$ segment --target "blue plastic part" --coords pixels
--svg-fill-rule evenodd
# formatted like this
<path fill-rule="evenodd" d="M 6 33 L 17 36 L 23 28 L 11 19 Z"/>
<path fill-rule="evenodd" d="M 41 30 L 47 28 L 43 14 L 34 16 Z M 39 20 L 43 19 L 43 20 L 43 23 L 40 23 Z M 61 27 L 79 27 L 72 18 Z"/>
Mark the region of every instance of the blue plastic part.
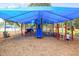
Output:
<path fill-rule="evenodd" d="M 4 19 L 5 20 L 9 20 L 15 22 L 26 24 L 33 23 L 33 20 L 34 22 L 36 18 L 38 20 L 39 19 L 40 21 L 39 17 L 43 18 L 42 24 L 43 23 L 44 24 L 45 23 L 49 24 L 53 24 L 67 21 L 72 20 L 76 18 L 79 18 L 79 8 L 69 7 L 54 7 L 56 6 L 52 7 L 50 7 L 46 6 L 48 7 L 44 6 L 46 7 L 42 6 L 44 7 L 41 6 L 39 7 L 33 7 L 19 8 L 11 9 L 10 7 L 9 9 L 5 8 L 0 9 L 0 18 Z M 40 13 L 42 15 L 37 15 Z"/>
<path fill-rule="evenodd" d="M 36 37 L 38 38 L 42 38 L 43 36 L 42 27 L 41 29 L 42 21 L 42 20 L 40 12 L 38 12 L 38 19 L 36 21 L 37 28 L 36 31 Z"/>
<path fill-rule="evenodd" d="M 38 38 L 42 38 L 43 37 L 42 28 L 41 29 L 38 25 L 38 28 L 36 30 L 36 37 Z"/>

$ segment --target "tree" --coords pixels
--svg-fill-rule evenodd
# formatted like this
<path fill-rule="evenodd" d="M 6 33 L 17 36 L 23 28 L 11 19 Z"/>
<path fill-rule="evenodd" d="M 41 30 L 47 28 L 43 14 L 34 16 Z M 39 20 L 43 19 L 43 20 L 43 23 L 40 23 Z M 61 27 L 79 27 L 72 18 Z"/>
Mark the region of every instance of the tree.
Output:
<path fill-rule="evenodd" d="M 18 23 L 7 20 L 4 20 L 10 25 L 14 25 L 14 24 L 19 27 L 20 27 L 20 24 Z"/>
<path fill-rule="evenodd" d="M 74 20 L 74 24 L 76 28 L 79 28 L 79 18 L 78 18 Z"/>
<path fill-rule="evenodd" d="M 51 4 L 49 3 L 32 3 L 28 6 L 51 6 Z"/>

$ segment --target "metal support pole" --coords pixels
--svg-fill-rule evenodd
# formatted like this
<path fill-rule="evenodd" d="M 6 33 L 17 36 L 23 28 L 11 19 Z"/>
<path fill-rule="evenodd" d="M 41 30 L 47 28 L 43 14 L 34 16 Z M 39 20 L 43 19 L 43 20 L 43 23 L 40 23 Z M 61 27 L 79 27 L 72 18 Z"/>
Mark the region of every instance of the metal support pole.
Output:
<path fill-rule="evenodd" d="M 61 39 L 60 38 L 59 31 L 59 24 L 57 24 L 57 40 Z"/>
<path fill-rule="evenodd" d="M 4 31 L 6 31 L 6 22 L 5 20 L 4 27 Z"/>
<path fill-rule="evenodd" d="M 73 35 L 74 28 L 73 25 L 73 21 L 71 21 L 71 38 L 72 42 L 74 38 Z"/>
<path fill-rule="evenodd" d="M 67 23 L 65 21 L 65 25 L 64 29 L 65 27 L 64 39 L 66 42 L 67 32 Z"/>
<path fill-rule="evenodd" d="M 21 24 L 21 35 L 23 35 L 23 29 L 22 28 L 23 24 Z"/>
<path fill-rule="evenodd" d="M 74 29 L 72 25 L 71 30 L 71 39 L 74 40 L 73 33 L 73 31 Z"/>
<path fill-rule="evenodd" d="M 26 29 L 26 23 L 25 25 L 25 31 Z"/>
<path fill-rule="evenodd" d="M 47 23 L 46 25 L 46 34 L 47 32 Z"/>
<path fill-rule="evenodd" d="M 63 23 L 61 23 L 62 27 L 62 38 L 64 38 L 63 32 L 64 34 L 63 27 Z"/>
<path fill-rule="evenodd" d="M 23 26 L 25 26 L 24 29 L 24 35 L 26 35 L 25 31 L 26 33 L 26 24 Z"/>
<path fill-rule="evenodd" d="M 53 25 L 53 34 L 54 32 L 54 23 Z"/>

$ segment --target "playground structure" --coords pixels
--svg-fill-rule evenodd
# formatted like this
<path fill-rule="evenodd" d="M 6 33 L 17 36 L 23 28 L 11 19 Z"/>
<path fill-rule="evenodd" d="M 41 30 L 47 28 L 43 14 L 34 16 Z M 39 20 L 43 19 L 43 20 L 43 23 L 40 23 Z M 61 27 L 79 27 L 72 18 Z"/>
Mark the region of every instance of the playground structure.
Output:
<path fill-rule="evenodd" d="M 42 38 L 48 36 L 54 37 L 57 38 L 57 40 L 60 40 L 61 38 L 64 39 L 66 41 L 66 37 L 67 37 L 67 31 L 68 31 L 67 23 L 66 22 L 64 23 L 64 29 L 65 29 L 65 31 L 63 30 L 64 32 L 62 32 L 63 34 L 60 33 L 60 24 L 54 24 L 52 25 L 53 27 L 50 29 L 50 27 L 49 27 L 49 31 L 47 31 L 48 26 L 46 29 L 45 33 L 43 32 L 43 29 L 44 29 L 43 27 L 45 24 L 40 24 L 38 25 L 36 24 L 35 28 L 36 27 L 36 29 L 34 29 L 33 28 L 31 29 L 31 27 L 34 27 L 34 26 L 31 26 L 30 28 L 27 27 L 27 29 L 25 25 L 25 29 L 22 29 L 22 26 L 23 24 L 21 24 L 21 35 L 24 36 L 28 35 L 28 33 L 30 33 L 30 35 L 36 36 L 36 38 Z M 4 35 L 4 38 L 8 38 L 9 36 L 8 36 L 8 33 L 5 34 L 4 32 L 6 32 L 6 28 L 5 27 L 6 27 L 6 24 L 5 24 L 5 27 L 4 27 L 5 31 L 3 32 Z M 71 37 L 70 40 L 73 40 L 75 38 L 73 37 L 74 35 L 73 35 L 73 31 L 71 27 L 71 32 L 70 35 L 71 35 Z M 6 23 L 6 22 L 5 22 Z M 55 26 L 54 26 L 55 25 Z M 6 37 L 5 37 L 6 36 Z"/>
<path fill-rule="evenodd" d="M 59 34 L 59 30 L 60 26 L 59 28 L 59 23 L 65 22 L 64 26 L 65 30 L 65 32 L 63 36 L 64 36 L 64 40 L 66 41 L 67 33 L 67 26 L 66 22 L 69 21 L 74 20 L 72 19 L 78 18 L 78 14 L 79 8 L 72 8 L 58 7 L 50 7 L 44 6 L 46 7 L 42 6 L 44 7 L 28 7 L 25 9 L 17 8 L 19 9 L 7 9 L 3 8 L 5 9 L 0 9 L 0 18 L 4 18 L 2 19 L 7 20 L 14 22 L 20 23 L 21 24 L 21 28 L 23 24 L 32 24 L 30 23 L 36 24 L 36 37 L 38 38 L 42 38 L 43 36 L 43 29 L 42 31 L 43 27 L 42 29 L 43 24 L 56 24 L 56 34 L 55 32 L 57 40 L 59 40 L 61 36 L 60 32 Z M 73 24 L 71 27 L 72 31 L 71 29 L 71 40 L 74 40 L 73 33 Z M 21 29 L 21 33 L 23 36 L 22 28 Z M 5 28 L 6 26 L 6 20 L 5 22 Z M 69 15 L 72 14 L 74 15 Z M 6 27 L 5 30 L 6 32 Z M 61 10 L 58 10 L 59 9 Z M 14 14 L 15 13 L 17 14 Z"/>
<path fill-rule="evenodd" d="M 79 21 L 78 19 L 75 18 L 79 18 L 79 6 L 76 7 L 72 6 L 76 4 L 72 4 L 71 3 L 72 7 L 66 7 L 54 6 L 54 5 L 50 7 L 51 6 L 40 6 L 24 7 L 12 8 L 11 7 L 9 8 L 5 7 L 7 8 L 2 7 L 5 5 L 7 6 L 5 2 L 3 5 L 1 3 L 0 13 L 0 17 L 3 21 L 4 19 L 4 23 L 0 23 L 0 25 L 2 25 L 0 29 L 0 56 L 50 56 L 48 55 L 53 56 L 79 56 L 79 29 L 78 29 L 79 27 L 75 26 L 75 25 L 74 21 L 77 20 L 76 22 Z M 78 3 L 77 5 L 79 5 Z"/>

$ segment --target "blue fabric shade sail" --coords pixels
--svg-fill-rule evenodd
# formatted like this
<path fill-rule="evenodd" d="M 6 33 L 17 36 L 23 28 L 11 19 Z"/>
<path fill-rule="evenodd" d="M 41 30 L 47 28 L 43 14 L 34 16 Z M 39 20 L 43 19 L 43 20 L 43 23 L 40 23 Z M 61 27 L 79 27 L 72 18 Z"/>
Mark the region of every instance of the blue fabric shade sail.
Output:
<path fill-rule="evenodd" d="M 42 6 L 44 7 L 41 6 L 39 7 L 33 7 L 19 8 L 15 8 L 13 9 L 9 8 L 10 9 L 5 8 L 0 9 L 0 18 L 4 19 L 5 20 L 9 20 L 15 22 L 22 23 L 23 24 L 27 24 L 32 23 L 38 20 L 42 19 L 42 23 L 45 24 L 45 23 L 50 24 L 58 23 L 67 21 L 72 20 L 79 17 L 79 8 L 65 7 L 54 7 Z"/>

